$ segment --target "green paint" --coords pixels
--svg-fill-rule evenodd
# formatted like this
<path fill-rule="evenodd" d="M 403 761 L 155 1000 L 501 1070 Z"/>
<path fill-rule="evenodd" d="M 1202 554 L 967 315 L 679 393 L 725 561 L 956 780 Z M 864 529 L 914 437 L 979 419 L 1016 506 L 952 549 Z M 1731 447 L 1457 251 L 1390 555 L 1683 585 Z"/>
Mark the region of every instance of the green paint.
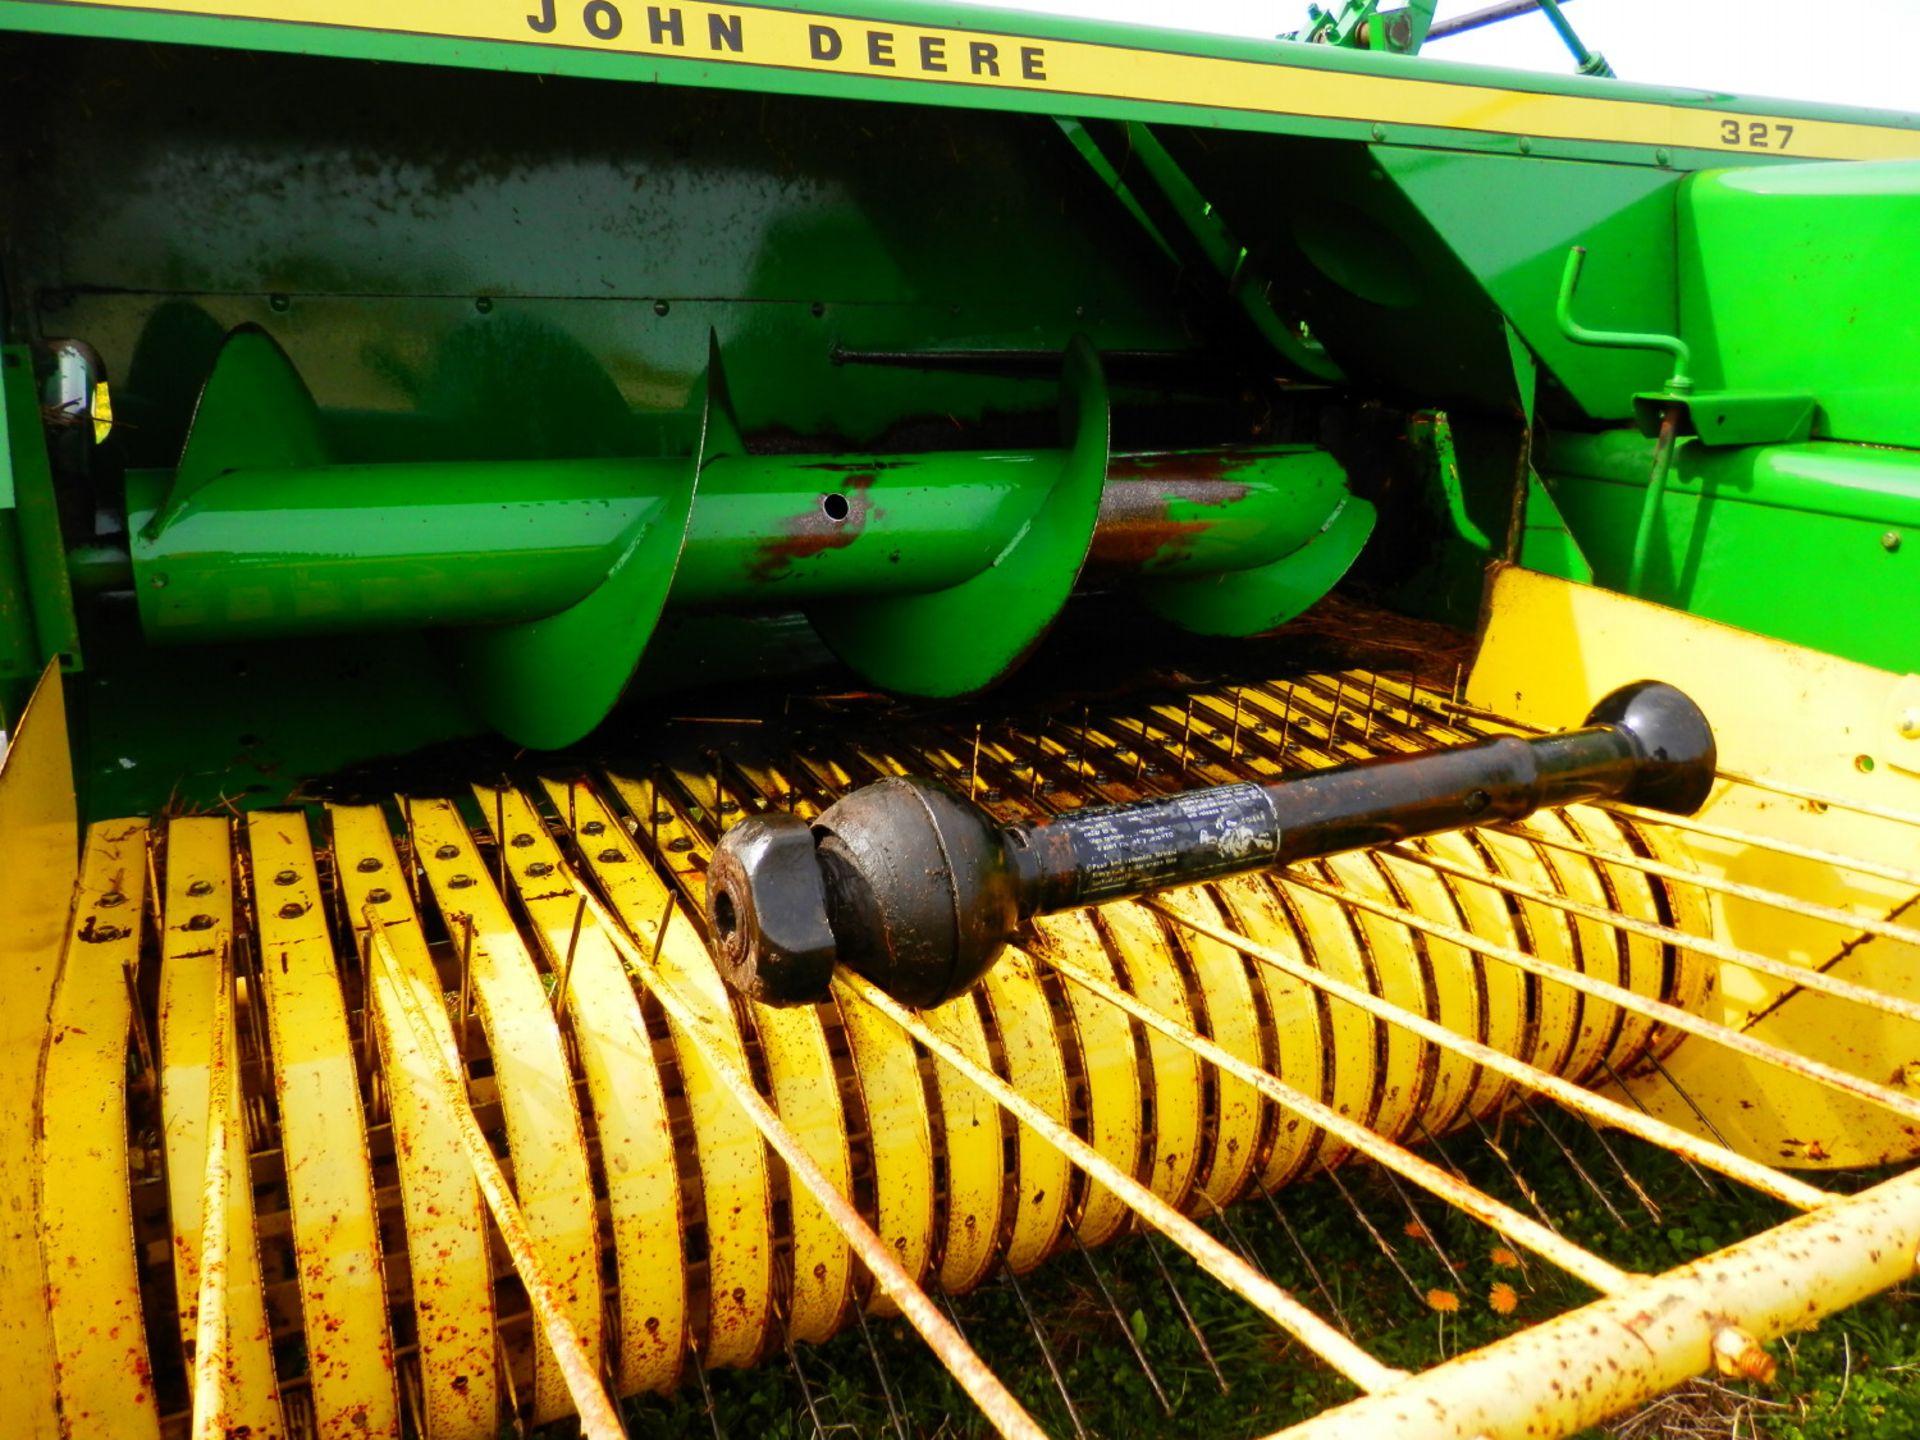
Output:
<path fill-rule="evenodd" d="M 1644 598 L 1902 673 L 1920 664 L 1908 617 L 1920 599 L 1920 458 L 1911 452 L 1817 441 L 1789 446 L 1713 447 L 1685 439 L 1678 444 L 1651 535 L 1644 582 Z M 1624 589 L 1631 564 L 1633 535 L 1652 471 L 1654 444 L 1634 431 L 1615 431 L 1595 436 L 1557 435 L 1539 462 L 1562 512 L 1601 585 Z"/>

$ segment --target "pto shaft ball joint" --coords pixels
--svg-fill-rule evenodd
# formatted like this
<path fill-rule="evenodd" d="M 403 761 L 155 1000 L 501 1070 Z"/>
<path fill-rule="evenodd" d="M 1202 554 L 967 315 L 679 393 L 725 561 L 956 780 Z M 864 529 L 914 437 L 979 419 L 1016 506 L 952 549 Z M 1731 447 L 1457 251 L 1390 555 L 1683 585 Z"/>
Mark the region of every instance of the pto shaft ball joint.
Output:
<path fill-rule="evenodd" d="M 926 1009 L 963 994 L 983 976 L 1026 920 L 1054 912 L 1469 826 L 1522 819 L 1540 809 L 1608 798 L 1678 815 L 1697 812 L 1712 788 L 1717 760 L 1713 730 L 1695 702 L 1670 684 L 1643 680 L 1610 692 L 1575 730 L 1529 739 L 1504 736 L 1421 754 L 1361 761 L 1266 784 L 1236 783 L 1008 825 L 943 785 L 919 778 L 890 777 L 850 793 L 811 821 L 783 813 L 748 817 L 725 832 L 708 876 L 708 915 L 720 968 L 734 991 L 774 1006 L 826 1000 L 835 965 L 849 966 L 898 1000 Z"/>

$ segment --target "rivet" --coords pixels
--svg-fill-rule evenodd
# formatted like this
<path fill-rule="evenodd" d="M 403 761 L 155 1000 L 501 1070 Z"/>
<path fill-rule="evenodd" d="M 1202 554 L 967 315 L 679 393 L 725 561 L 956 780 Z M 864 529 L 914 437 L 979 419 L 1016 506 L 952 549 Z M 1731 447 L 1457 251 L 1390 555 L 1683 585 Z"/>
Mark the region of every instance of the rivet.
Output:
<path fill-rule="evenodd" d="M 1881 542 L 1883 549 L 1890 553 L 1896 552 L 1901 548 L 1902 540 L 1901 532 L 1894 530 L 1890 530 L 1882 534 Z"/>
<path fill-rule="evenodd" d="M 671 851 L 682 853 L 693 849 L 693 843 L 690 838 L 683 836 L 676 836 L 669 841 L 667 848 Z"/>
<path fill-rule="evenodd" d="M 448 843 L 438 847 L 435 852 L 435 858 L 442 860 L 450 860 L 458 857 L 460 853 L 458 846 Z"/>
<path fill-rule="evenodd" d="M 525 832 L 520 832 L 513 835 L 510 840 L 510 844 L 516 848 L 525 848 L 534 844 L 534 838 L 532 834 Z"/>
<path fill-rule="evenodd" d="M 107 908 L 116 907 L 125 903 L 125 895 L 118 891 L 108 891 L 99 896 L 97 902 L 98 907 Z"/>
<path fill-rule="evenodd" d="M 653 306 L 653 310 L 656 316 L 665 317 L 669 312 L 669 307 L 668 302 L 661 300 L 657 300 Z"/>
<path fill-rule="evenodd" d="M 740 805 L 736 800 L 726 799 L 721 801 L 718 808 L 721 814 L 732 814 L 739 811 Z"/>
<path fill-rule="evenodd" d="M 367 892 L 366 903 L 375 905 L 384 904 L 391 900 L 391 894 L 387 889 L 375 887 Z"/>
<path fill-rule="evenodd" d="M 376 873 L 382 868 L 382 862 L 379 858 L 372 856 L 367 856 L 361 858 L 356 864 L 356 870 L 361 873 Z"/>
<path fill-rule="evenodd" d="M 622 852 L 616 848 L 610 847 L 599 851 L 597 858 L 600 863 L 621 863 L 625 858 Z"/>
<path fill-rule="evenodd" d="M 298 873 L 291 869 L 286 869 L 277 873 L 274 877 L 274 883 L 281 886 L 288 886 L 297 882 L 299 878 Z"/>
<path fill-rule="evenodd" d="M 277 313 L 285 313 L 290 309 L 291 301 L 289 296 L 283 293 L 277 293 L 270 296 L 269 303 L 272 310 Z"/>
<path fill-rule="evenodd" d="M 493 300 L 485 295 L 475 298 L 474 307 L 476 312 L 483 315 L 491 313 L 493 306 Z"/>
<path fill-rule="evenodd" d="M 1376 142 L 1385 140 L 1386 132 L 1384 125 L 1376 123 L 1371 126 L 1371 138 Z"/>
<path fill-rule="evenodd" d="M 215 888 L 213 882 L 203 879 L 193 880 L 187 887 L 186 894 L 192 897 L 201 897 L 211 894 Z"/>
<path fill-rule="evenodd" d="M 670 810 L 662 808 L 654 812 L 652 817 L 654 824 L 662 824 L 671 823 L 674 817 Z"/>
<path fill-rule="evenodd" d="M 603 821 L 595 819 L 586 822 L 580 826 L 580 833 L 589 836 L 596 836 L 604 833 L 606 827 Z"/>
<path fill-rule="evenodd" d="M 1901 735 L 1907 738 L 1920 738 L 1920 707 L 1909 707 L 1902 714 L 1898 728 Z"/>
<path fill-rule="evenodd" d="M 168 577 L 163 571 L 152 574 L 149 581 L 151 587 L 157 589 L 166 587 L 168 583 Z"/>
<path fill-rule="evenodd" d="M 473 877 L 465 874 L 457 874 L 449 878 L 448 884 L 450 889 L 462 889 L 471 887 L 474 883 Z"/>
<path fill-rule="evenodd" d="M 183 927 L 189 931 L 203 931 L 213 928 L 215 924 L 215 919 L 211 914 L 203 913 L 196 913 L 188 918 Z"/>
<path fill-rule="evenodd" d="M 1518 141 L 1518 149 L 1521 154 L 1530 154 L 1533 148 L 1532 143 L 1529 137 L 1521 136 Z"/>
<path fill-rule="evenodd" d="M 306 911 L 306 906 L 303 902 L 295 901 L 290 901 L 282 905 L 278 913 L 280 918 L 289 920 L 301 917 Z"/>
<path fill-rule="evenodd" d="M 528 865 L 525 872 L 528 876 L 537 878 L 549 875 L 553 872 L 553 865 L 544 861 L 535 861 Z"/>
<path fill-rule="evenodd" d="M 1658 147 L 1654 153 L 1656 164 L 1664 167 L 1671 163 L 1671 155 L 1669 150 L 1664 147 Z"/>

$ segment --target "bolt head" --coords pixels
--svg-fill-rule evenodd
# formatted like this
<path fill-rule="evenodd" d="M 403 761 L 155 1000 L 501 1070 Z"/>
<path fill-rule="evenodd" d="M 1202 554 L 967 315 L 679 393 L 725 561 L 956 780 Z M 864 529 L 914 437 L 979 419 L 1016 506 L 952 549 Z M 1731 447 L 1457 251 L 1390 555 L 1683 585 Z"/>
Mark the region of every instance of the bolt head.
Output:
<path fill-rule="evenodd" d="M 808 1004 L 827 999 L 838 947 L 828 917 L 825 883 L 811 826 L 795 815 L 775 813 L 747 817 L 727 830 L 714 851 L 707 882 L 707 910 L 715 959 L 728 985 L 737 992 L 772 1005 Z"/>
<path fill-rule="evenodd" d="M 1902 534 L 1896 530 L 1890 530 L 1883 533 L 1881 541 L 1884 550 L 1890 553 L 1897 552 L 1902 546 Z"/>

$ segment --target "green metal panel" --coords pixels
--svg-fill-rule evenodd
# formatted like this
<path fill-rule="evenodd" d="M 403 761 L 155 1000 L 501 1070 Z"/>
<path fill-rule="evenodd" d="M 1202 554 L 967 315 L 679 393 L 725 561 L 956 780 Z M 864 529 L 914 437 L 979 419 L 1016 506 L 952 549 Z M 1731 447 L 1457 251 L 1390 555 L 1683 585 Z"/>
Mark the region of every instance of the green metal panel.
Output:
<path fill-rule="evenodd" d="M 23 346 L 0 349 L 0 386 L 5 413 L 0 435 L 0 458 L 8 472 L 19 569 L 31 618 L 38 666 L 58 657 L 63 669 L 79 669 L 82 655 L 57 506 L 42 427 L 40 407 L 30 353 Z"/>
<path fill-rule="evenodd" d="M 1920 336 L 1920 163 L 1886 163 L 1806 166 L 1773 172 L 1732 171 L 1696 176 L 1685 185 L 1681 202 L 1680 293 L 1682 332 L 1698 351 L 1697 380 L 1704 390 L 1810 393 L 1815 401 L 1814 436 L 1920 447 L 1920 393 L 1911 370 Z"/>
<path fill-rule="evenodd" d="M 1374 160 L 1510 321 L 1548 371 L 1546 404 L 1564 412 L 1568 402 L 1594 420 L 1630 419 L 1633 393 L 1655 387 L 1667 376 L 1662 361 L 1643 352 L 1581 348 L 1564 338 L 1554 321 L 1554 302 L 1569 247 L 1580 243 L 1590 250 L 1580 290 L 1580 316 L 1600 329 L 1677 329 L 1674 198 L 1681 181 L 1670 174 L 1624 167 L 1377 147 Z"/>
<path fill-rule="evenodd" d="M 1920 644 L 1911 621 L 1920 595 L 1920 458 L 1911 452 L 1822 442 L 1770 447 L 1714 447 L 1684 440 L 1677 448 L 1653 535 L 1643 598 L 1899 672 L 1920 669 Z M 1622 589 L 1630 565 L 1635 525 L 1652 467 L 1654 443 L 1633 430 L 1557 437 L 1540 460 L 1558 504 L 1601 584 Z"/>

